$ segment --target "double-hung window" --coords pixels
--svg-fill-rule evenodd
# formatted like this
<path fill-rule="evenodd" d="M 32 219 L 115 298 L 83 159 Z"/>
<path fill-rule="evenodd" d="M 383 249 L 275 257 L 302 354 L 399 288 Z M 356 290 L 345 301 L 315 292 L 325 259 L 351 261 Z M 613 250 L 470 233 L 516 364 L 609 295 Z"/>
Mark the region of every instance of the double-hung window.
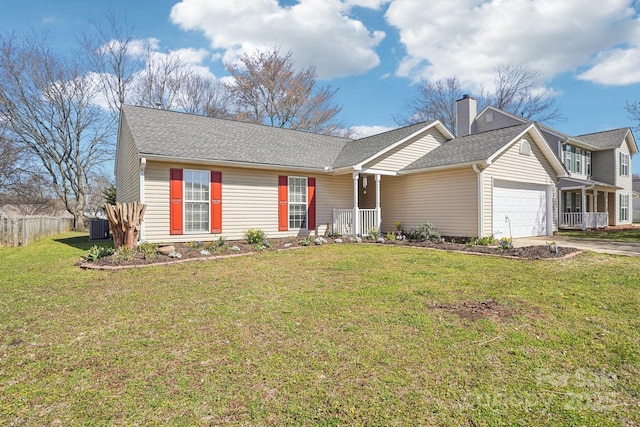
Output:
<path fill-rule="evenodd" d="M 209 232 L 210 182 L 210 172 L 197 170 L 184 170 L 184 220 L 185 232 Z"/>
<path fill-rule="evenodd" d="M 620 153 L 620 165 L 619 172 L 620 176 L 629 176 L 629 167 L 630 159 L 628 154 L 624 153 Z"/>
<path fill-rule="evenodd" d="M 289 199 L 288 203 L 289 221 L 289 229 L 307 229 L 307 197 L 308 193 L 306 177 L 296 177 L 290 176 L 288 179 L 288 191 Z"/>
<path fill-rule="evenodd" d="M 628 221 L 629 219 L 629 195 L 627 194 L 620 194 L 619 197 L 619 220 L 622 221 Z"/>

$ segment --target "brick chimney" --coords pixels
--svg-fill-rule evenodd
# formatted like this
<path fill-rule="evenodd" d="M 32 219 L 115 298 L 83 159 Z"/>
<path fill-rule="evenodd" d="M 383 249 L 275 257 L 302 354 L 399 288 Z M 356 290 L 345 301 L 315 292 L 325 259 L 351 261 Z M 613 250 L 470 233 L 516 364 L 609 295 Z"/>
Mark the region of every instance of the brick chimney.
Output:
<path fill-rule="evenodd" d="M 477 115 L 477 103 L 475 98 L 471 97 L 466 93 L 462 98 L 456 101 L 457 117 L 456 121 L 457 133 L 457 137 L 467 136 L 471 134 L 471 126 Z"/>

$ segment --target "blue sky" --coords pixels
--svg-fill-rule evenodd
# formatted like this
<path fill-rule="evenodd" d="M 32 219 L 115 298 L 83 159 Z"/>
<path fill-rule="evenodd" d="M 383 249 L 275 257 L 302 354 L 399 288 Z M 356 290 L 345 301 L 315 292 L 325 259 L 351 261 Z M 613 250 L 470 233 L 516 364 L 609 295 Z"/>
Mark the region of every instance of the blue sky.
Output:
<path fill-rule="evenodd" d="M 544 87 L 553 91 L 566 121 L 551 125 L 565 133 L 576 135 L 632 125 L 625 108 L 625 101 L 640 101 L 640 4 L 629 0 L 609 0 L 585 5 L 584 0 L 551 1 L 547 0 L 340 0 L 104 0 L 97 2 L 82 0 L 1 0 L 0 32 L 48 31 L 57 47 L 64 50 L 74 49 L 82 31 L 91 32 L 90 17 L 100 20 L 106 10 L 111 9 L 135 28 L 135 37 L 142 39 L 156 38 L 159 52 L 179 52 L 196 66 L 205 67 L 217 78 L 226 78 L 222 60 L 234 60 L 242 53 L 269 44 L 291 52 L 298 66 L 314 65 L 323 82 L 338 88 L 337 101 L 344 106 L 340 118 L 345 125 L 356 127 L 366 133 L 396 127 L 393 117 L 403 113 L 403 104 L 421 81 L 456 75 L 468 85 L 468 92 L 473 95 L 481 85 L 491 86 L 495 67 L 507 64 L 526 65 L 541 70 Z M 634 159 L 634 171 L 640 171 L 640 155 Z"/>

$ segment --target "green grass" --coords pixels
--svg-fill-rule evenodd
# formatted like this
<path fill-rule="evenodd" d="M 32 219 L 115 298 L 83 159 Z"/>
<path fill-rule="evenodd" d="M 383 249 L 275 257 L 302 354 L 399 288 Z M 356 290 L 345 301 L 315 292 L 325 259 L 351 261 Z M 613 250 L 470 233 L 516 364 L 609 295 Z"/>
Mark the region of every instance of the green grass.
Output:
<path fill-rule="evenodd" d="M 631 229 L 611 230 L 589 230 L 585 231 L 579 230 L 565 230 L 558 232 L 559 236 L 577 238 L 592 239 L 607 240 L 625 242 L 633 242 L 640 243 L 640 227 Z"/>
<path fill-rule="evenodd" d="M 633 425 L 640 417 L 640 267 L 635 258 L 586 253 L 567 261 L 520 261 L 381 245 L 330 245 L 211 261 L 117 271 L 82 271 L 75 264 L 91 245 L 83 235 L 71 234 L 18 248 L 0 248 L 0 425 L 124 425 L 482 425 Z M 475 321 L 444 307 L 495 300 L 501 309 Z"/>

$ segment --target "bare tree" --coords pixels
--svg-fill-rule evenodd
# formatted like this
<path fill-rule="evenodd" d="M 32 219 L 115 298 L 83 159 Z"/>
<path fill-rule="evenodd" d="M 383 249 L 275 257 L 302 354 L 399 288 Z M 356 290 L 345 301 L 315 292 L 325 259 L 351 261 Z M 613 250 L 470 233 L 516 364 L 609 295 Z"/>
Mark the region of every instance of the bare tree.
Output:
<path fill-rule="evenodd" d="M 176 107 L 180 110 L 188 113 L 205 115 L 218 118 L 228 118 L 230 114 L 228 107 L 228 94 L 225 86 L 213 78 L 201 76 L 195 73 L 191 73 L 184 77 L 180 86 L 180 90 L 177 94 L 175 102 Z"/>
<path fill-rule="evenodd" d="M 400 116 L 394 119 L 399 124 L 406 125 L 426 121 L 432 121 L 439 120 L 451 130 L 456 130 L 456 100 L 460 99 L 463 95 L 462 85 L 457 77 L 453 76 L 447 78 L 439 79 L 432 82 L 425 82 L 419 86 L 417 93 L 405 102 L 405 107 L 409 112 L 409 117 L 403 117 Z"/>
<path fill-rule="evenodd" d="M 337 91 L 329 86 L 317 86 L 315 68 L 311 67 L 296 71 L 290 52 L 281 57 L 278 47 L 264 51 L 258 50 L 251 54 L 241 55 L 240 64 L 225 63 L 225 67 L 234 79 L 233 83 L 227 85 L 227 89 L 237 109 L 234 117 L 238 119 L 278 127 L 310 131 L 318 133 L 333 134 L 339 132 L 342 126 L 334 121 L 336 116 L 341 110 L 341 106 L 333 104 L 333 98 Z"/>
<path fill-rule="evenodd" d="M 640 130 L 640 102 L 636 101 L 637 102 L 630 103 L 628 100 L 625 107 L 629 115 L 629 118 L 635 122 L 634 130 Z"/>
<path fill-rule="evenodd" d="M 54 192 L 75 219 L 76 228 L 84 229 L 83 211 L 86 205 L 87 181 L 89 174 L 109 157 L 113 158 L 111 149 L 105 142 L 111 120 L 105 120 L 105 114 L 93 103 L 96 92 L 96 86 L 90 76 L 73 63 L 52 52 L 46 37 L 28 36 L 20 38 L 13 34 L 8 36 L 0 36 L 0 116 L 8 125 L 8 136 L 38 159 L 47 174 Z"/>
<path fill-rule="evenodd" d="M 541 89 L 540 78 L 540 73 L 525 66 L 505 66 L 496 68 L 494 90 L 488 91 L 481 89 L 478 98 L 478 104 L 481 108 L 492 106 L 522 117 L 528 120 L 544 123 L 552 123 L 564 119 L 551 93 L 546 89 Z M 397 123 L 403 125 L 426 121 L 440 120 L 451 130 L 455 132 L 456 128 L 456 108 L 455 101 L 463 96 L 464 86 L 456 76 L 449 77 L 421 84 L 415 94 L 405 102 L 405 108 L 409 113 L 394 118 Z"/>
<path fill-rule="evenodd" d="M 481 97 L 485 105 L 489 105 L 520 116 L 528 120 L 544 123 L 552 123 L 563 119 L 559 109 L 554 98 L 548 89 L 541 89 L 541 79 L 539 71 L 526 66 L 517 66 L 507 65 L 495 69 L 495 89 Z"/>
<path fill-rule="evenodd" d="M 113 11 L 106 11 L 104 17 L 105 26 L 96 20 L 92 21 L 95 33 L 91 35 L 83 34 L 80 48 L 79 57 L 84 58 L 86 67 L 95 74 L 100 83 L 100 90 L 115 123 L 119 117 L 121 105 L 125 103 L 130 92 L 134 81 L 139 72 L 145 68 L 147 52 L 150 52 L 149 40 L 135 39 L 133 28 L 125 23 L 121 25 Z"/>
<path fill-rule="evenodd" d="M 0 193 L 7 193 L 9 189 L 20 182 L 27 171 L 28 156 L 25 155 L 23 147 L 21 147 L 11 138 L 7 137 L 5 126 L 0 127 Z"/>

